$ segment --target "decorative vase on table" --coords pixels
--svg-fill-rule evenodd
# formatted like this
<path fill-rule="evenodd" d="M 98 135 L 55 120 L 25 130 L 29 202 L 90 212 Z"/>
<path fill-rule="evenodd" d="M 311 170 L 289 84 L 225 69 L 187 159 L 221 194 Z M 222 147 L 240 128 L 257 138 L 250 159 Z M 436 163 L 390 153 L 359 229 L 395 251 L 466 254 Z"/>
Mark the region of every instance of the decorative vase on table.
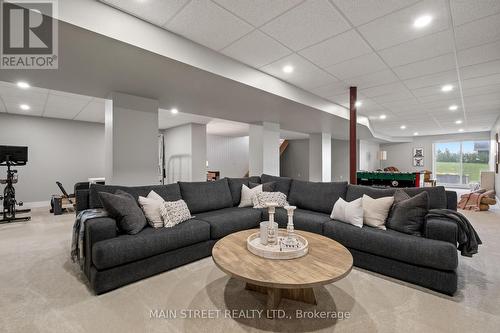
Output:
<path fill-rule="evenodd" d="M 294 206 L 287 206 L 283 207 L 287 210 L 288 219 L 287 230 L 287 234 L 285 238 L 283 239 L 281 243 L 283 247 L 288 248 L 299 248 L 300 246 L 300 242 L 298 241 L 294 231 L 294 227 L 293 220 L 294 210 L 297 208 Z"/>
<path fill-rule="evenodd" d="M 267 208 L 268 206 L 269 220 L 267 232 L 267 245 L 268 245 L 272 246 L 277 244 L 277 236 L 278 231 L 275 227 L 274 216 L 275 212 L 275 208 L 278 206 L 277 203 L 272 202 L 266 203 Z"/>

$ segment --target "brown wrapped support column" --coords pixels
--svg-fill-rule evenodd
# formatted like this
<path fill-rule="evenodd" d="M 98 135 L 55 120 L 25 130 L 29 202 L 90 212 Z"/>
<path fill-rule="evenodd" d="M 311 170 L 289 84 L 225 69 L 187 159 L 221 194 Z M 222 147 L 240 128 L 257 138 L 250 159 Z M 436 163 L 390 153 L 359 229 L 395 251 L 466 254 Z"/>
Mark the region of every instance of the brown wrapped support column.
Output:
<path fill-rule="evenodd" d="M 350 87 L 350 119 L 349 142 L 349 154 L 350 184 L 356 184 L 357 182 L 356 172 L 357 166 L 357 133 L 356 135 L 357 115 L 356 105 L 357 97 L 357 87 Z"/>

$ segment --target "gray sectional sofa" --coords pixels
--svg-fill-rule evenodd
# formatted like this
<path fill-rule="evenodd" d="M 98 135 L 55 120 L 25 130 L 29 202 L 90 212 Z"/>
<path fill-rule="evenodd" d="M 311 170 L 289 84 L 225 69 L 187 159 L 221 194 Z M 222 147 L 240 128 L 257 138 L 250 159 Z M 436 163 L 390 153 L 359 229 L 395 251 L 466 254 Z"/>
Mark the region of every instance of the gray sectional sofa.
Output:
<path fill-rule="evenodd" d="M 318 233 L 338 241 L 350 250 L 354 258 L 354 265 L 369 270 L 426 287 L 452 296 L 457 288 L 457 275 L 458 255 L 456 247 L 458 229 L 454 221 L 428 220 L 424 228 L 422 237 L 409 235 L 392 230 L 380 230 L 366 226 L 362 228 L 329 219 L 335 201 L 340 197 L 348 201 L 354 200 L 365 194 L 375 198 L 393 195 L 395 189 L 379 189 L 348 184 L 344 182 L 320 183 L 307 182 L 281 177 L 263 175 L 259 177 L 224 179 L 214 182 L 185 183 L 135 187 L 94 185 L 88 190 L 77 191 L 77 212 L 85 209 L 101 207 L 98 192 L 114 192 L 120 188 L 136 197 L 146 196 L 152 189 L 168 201 L 181 199 L 185 200 L 194 218 L 171 228 L 154 229 L 148 226 L 136 235 L 121 234 L 112 218 L 97 218 L 87 221 L 84 235 L 85 257 L 84 272 L 97 295 L 130 283 L 211 255 L 211 249 L 217 240 L 233 232 L 258 227 L 260 222 L 267 219 L 267 212 L 261 209 L 238 208 L 242 184 L 249 186 L 253 183 L 271 184 L 275 191 L 281 191 L 287 195 L 289 203 L 296 206 L 294 221 L 296 229 Z M 442 187 L 416 189 L 404 189 L 411 196 L 426 190 L 429 195 L 431 208 L 446 208 L 456 210 L 457 198 L 455 192 L 448 192 Z M 281 228 L 286 226 L 287 218 L 285 210 L 281 208 L 276 212 L 276 219 Z"/>

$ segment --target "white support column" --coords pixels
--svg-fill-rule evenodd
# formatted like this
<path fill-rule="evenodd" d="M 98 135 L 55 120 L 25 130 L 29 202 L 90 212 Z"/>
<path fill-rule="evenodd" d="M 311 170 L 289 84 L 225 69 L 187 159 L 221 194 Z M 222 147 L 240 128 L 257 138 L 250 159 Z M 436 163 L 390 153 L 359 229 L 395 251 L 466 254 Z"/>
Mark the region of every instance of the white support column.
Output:
<path fill-rule="evenodd" d="M 151 99 L 136 96 L 113 92 L 109 96 L 105 104 L 105 176 L 107 184 L 128 185 L 145 185 L 158 183 L 158 101 Z"/>
<path fill-rule="evenodd" d="M 249 138 L 249 172 L 250 176 L 259 176 L 263 173 L 276 176 L 280 176 L 280 156 L 279 152 L 280 148 L 280 124 L 265 122 L 260 125 L 250 125 Z"/>
<path fill-rule="evenodd" d="M 327 133 L 314 133 L 309 135 L 309 181 L 331 182 L 331 134 Z"/>

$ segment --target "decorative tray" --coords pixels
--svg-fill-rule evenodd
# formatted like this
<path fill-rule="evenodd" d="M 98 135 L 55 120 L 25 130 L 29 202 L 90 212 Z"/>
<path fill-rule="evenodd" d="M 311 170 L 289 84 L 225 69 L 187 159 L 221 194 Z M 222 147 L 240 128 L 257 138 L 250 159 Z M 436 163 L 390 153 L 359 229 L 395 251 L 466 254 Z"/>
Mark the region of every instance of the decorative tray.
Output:
<path fill-rule="evenodd" d="M 252 233 L 247 239 L 247 249 L 252 253 L 258 256 L 270 259 L 292 259 L 302 257 L 308 253 L 308 243 L 307 239 L 297 234 L 295 234 L 296 239 L 299 241 L 300 245 L 298 248 L 286 248 L 280 245 L 282 240 L 286 237 L 286 231 L 282 230 L 278 230 L 277 244 L 272 246 L 266 245 L 261 244 L 260 239 L 260 232 Z"/>

